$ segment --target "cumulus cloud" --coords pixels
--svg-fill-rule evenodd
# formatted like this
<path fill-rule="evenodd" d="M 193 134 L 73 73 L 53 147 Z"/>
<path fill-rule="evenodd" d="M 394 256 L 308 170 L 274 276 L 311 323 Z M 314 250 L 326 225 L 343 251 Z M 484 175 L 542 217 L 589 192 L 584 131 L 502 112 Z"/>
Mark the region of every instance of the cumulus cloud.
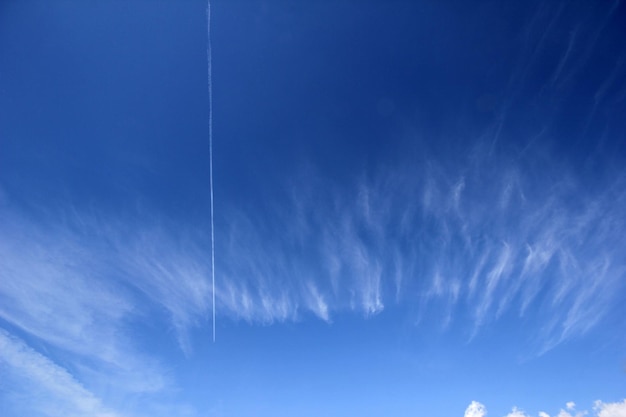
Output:
<path fill-rule="evenodd" d="M 626 398 L 622 402 L 606 403 L 599 400 L 595 401 L 593 409 L 596 417 L 626 417 Z M 487 414 L 485 406 L 477 401 L 472 401 L 465 411 L 465 417 L 482 417 Z M 529 417 L 528 414 L 516 407 L 513 407 L 511 412 L 504 417 Z M 573 417 L 568 411 L 561 409 L 557 416 L 562 417 Z M 576 408 L 576 404 L 570 401 L 566 403 L 565 407 L 572 412 Z M 576 413 L 575 416 L 580 417 L 587 415 L 588 411 L 584 410 Z M 538 417 L 550 417 L 550 415 L 543 411 L 538 411 Z"/>
<path fill-rule="evenodd" d="M 601 401 L 596 401 L 594 405 L 594 409 L 598 417 L 626 417 L 626 400 L 625 398 L 622 402 L 608 403 L 604 403 Z"/>
<path fill-rule="evenodd" d="M 507 415 L 506 417 L 529 417 L 526 413 L 516 407 L 513 407 L 512 411 L 508 414 Z"/>
<path fill-rule="evenodd" d="M 579 411 L 577 412 L 573 415 L 569 412 L 563 409 L 561 409 L 557 415 L 557 417 L 582 417 L 588 414 L 588 412 L 584 410 L 583 411 Z M 575 410 L 576 404 L 571 401 L 566 403 L 566 409 L 573 412 Z"/>
<path fill-rule="evenodd" d="M 476 401 L 472 401 L 469 405 L 465 411 L 464 417 L 484 417 L 487 413 L 487 411 L 484 405 Z"/>

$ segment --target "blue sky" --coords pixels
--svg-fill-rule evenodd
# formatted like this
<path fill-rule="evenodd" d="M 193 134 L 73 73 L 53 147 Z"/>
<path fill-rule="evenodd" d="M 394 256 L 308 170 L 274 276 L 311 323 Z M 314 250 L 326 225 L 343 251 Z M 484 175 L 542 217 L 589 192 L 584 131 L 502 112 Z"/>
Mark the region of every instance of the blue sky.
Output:
<path fill-rule="evenodd" d="M 335 1 L 214 1 L 211 6 L 215 268 L 215 294 L 211 285 L 209 117 L 206 3 L 190 1 L 28 1 L 4 2 L 0 7 L 0 408 L 1 416 L 309 416 L 622 417 L 626 416 L 626 9 L 622 1 Z M 216 310 L 216 342 L 212 341 L 213 296 Z"/>

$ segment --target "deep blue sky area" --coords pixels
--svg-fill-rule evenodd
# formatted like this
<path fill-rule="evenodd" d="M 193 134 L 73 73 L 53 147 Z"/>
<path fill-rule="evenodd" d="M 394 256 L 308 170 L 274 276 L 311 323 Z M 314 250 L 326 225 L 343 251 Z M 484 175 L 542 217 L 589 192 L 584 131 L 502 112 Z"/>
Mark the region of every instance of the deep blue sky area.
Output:
<path fill-rule="evenodd" d="M 8 417 L 311 416 L 626 417 L 626 49 L 626 6 L 623 1 L 497 1 L 215 0 L 210 3 L 198 1 L 8 0 L 0 3 L 0 415 Z"/>

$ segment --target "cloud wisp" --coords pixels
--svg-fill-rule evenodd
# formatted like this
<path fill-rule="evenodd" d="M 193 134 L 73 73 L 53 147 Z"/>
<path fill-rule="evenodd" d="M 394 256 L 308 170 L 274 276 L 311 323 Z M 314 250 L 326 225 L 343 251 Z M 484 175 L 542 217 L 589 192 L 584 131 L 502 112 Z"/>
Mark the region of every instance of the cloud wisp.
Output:
<path fill-rule="evenodd" d="M 29 392 L 27 398 L 12 398 L 19 402 L 21 407 L 27 407 L 31 410 L 50 416 L 81 416 L 104 417 L 121 417 L 122 415 L 108 409 L 103 405 L 102 401 L 80 383 L 65 369 L 57 365 L 44 356 L 27 346 L 24 342 L 0 329 L 0 363 L 6 372 L 3 372 L 3 378 L 15 379 L 20 381 L 19 386 L 28 388 Z"/>
<path fill-rule="evenodd" d="M 0 318 L 3 322 L 3 343 L 13 350 L 0 352 L 3 360 L 11 366 L 15 374 L 36 383 L 62 375 L 70 384 L 99 386 L 119 397 L 138 395 L 147 397 L 171 391 L 175 386 L 156 349 L 143 345 L 135 335 L 138 329 L 148 331 L 146 317 L 156 317 L 158 321 L 149 325 L 174 330 L 175 338 L 160 342 L 176 344 L 188 355 L 192 350 L 188 335 L 193 327 L 206 322 L 211 293 L 204 253 L 198 241 L 188 245 L 183 234 L 169 234 L 159 227 L 141 227 L 139 222 L 120 223 L 119 219 L 107 221 L 72 210 L 61 213 L 40 212 L 29 216 L 6 204 L 0 208 L 0 224 L 4 232 L 0 238 Z M 64 396 L 53 390 L 48 396 L 50 409 L 55 410 L 59 401 L 82 401 L 89 391 L 71 388 Z M 27 364 L 26 356 L 35 358 L 40 365 L 36 379 Z M 81 415 L 105 415 L 95 409 L 76 412 Z M 44 351 L 35 351 L 34 346 L 44 346 Z"/>
<path fill-rule="evenodd" d="M 386 305 L 426 322 L 465 333 L 469 339 L 480 336 L 482 329 L 499 320 L 535 320 L 539 326 L 525 337 L 538 354 L 590 331 L 612 310 L 624 281 L 624 261 L 618 250 L 624 246 L 626 193 L 624 172 L 616 171 L 589 185 L 547 156 L 545 165 L 531 165 L 539 158 L 527 149 L 524 160 L 493 154 L 477 148 L 454 160 L 431 156 L 367 173 L 341 184 L 311 172 L 286 186 L 286 193 L 246 211 L 240 208 L 221 211 L 216 232 L 216 297 L 218 317 L 264 324 L 315 317 L 330 323 L 337 314 L 350 313 L 367 317 L 385 313 Z M 1 207 L 0 266 L 0 317 L 7 325 L 3 342 L 51 364 L 41 369 L 64 371 L 80 387 L 105 379 L 123 393 L 149 395 L 167 390 L 171 383 L 156 354 L 131 336 L 132 326 L 144 326 L 147 315 L 157 312 L 157 326 L 170 326 L 174 341 L 187 356 L 193 354 L 193 331 L 208 328 L 211 306 L 209 236 L 179 222 L 122 220 L 70 211 L 65 215 L 19 215 L 7 204 Z M 55 361 L 57 351 L 70 353 L 73 359 L 67 367 Z M 5 355 L 12 367 L 28 378 L 29 369 Z M 50 353 L 37 353 L 31 340 L 53 349 Z M 87 394 L 73 390 L 78 400 Z"/>
<path fill-rule="evenodd" d="M 419 304 L 421 312 L 444 327 L 456 323 L 465 326 L 469 337 L 477 335 L 482 327 L 506 316 L 537 320 L 542 326 L 531 336 L 541 354 L 568 339 L 587 333 L 609 312 L 624 276 L 625 266 L 618 248 L 623 247 L 626 225 L 621 214 L 626 203 L 624 171 L 615 171 L 591 184 L 583 181 L 557 159 L 535 150 L 526 150 L 524 158 L 491 154 L 478 147 L 454 160 L 430 157 L 363 175 L 345 187 L 310 171 L 286 187 L 289 191 L 272 203 L 262 202 L 251 211 L 230 208 L 218 232 L 220 239 L 218 267 L 221 283 L 217 291 L 222 313 L 252 321 L 268 322 L 295 319 L 308 310 L 325 321 L 341 311 L 353 311 L 366 316 L 381 313 L 389 303 L 401 305 Z"/>

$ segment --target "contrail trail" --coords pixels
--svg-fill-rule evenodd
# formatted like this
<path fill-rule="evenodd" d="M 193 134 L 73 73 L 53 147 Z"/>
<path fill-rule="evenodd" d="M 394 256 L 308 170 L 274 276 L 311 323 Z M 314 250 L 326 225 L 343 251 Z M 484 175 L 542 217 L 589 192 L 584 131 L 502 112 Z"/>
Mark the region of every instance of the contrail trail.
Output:
<path fill-rule="evenodd" d="M 210 209 L 211 231 L 211 268 L 212 290 L 212 326 L 213 342 L 215 342 L 216 332 L 216 320 L 215 297 L 215 267 L 214 234 L 214 214 L 213 175 L 213 146 L 212 133 L 213 117 L 212 112 L 213 108 L 212 91 L 212 56 L 211 45 L 210 10 L 210 0 L 208 0 L 206 13 L 207 15 L 207 53 L 208 75 L 209 112 L 209 146 L 210 168 Z"/>

